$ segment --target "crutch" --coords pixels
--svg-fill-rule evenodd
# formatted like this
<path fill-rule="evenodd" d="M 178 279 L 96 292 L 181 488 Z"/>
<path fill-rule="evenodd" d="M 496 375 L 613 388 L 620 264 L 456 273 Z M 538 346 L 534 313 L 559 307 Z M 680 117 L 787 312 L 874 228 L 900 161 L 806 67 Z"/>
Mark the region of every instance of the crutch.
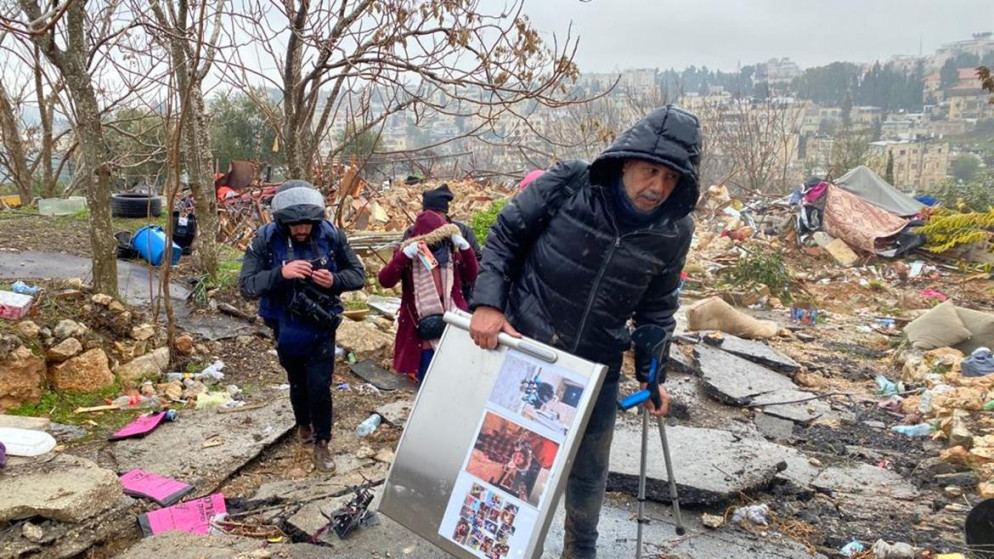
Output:
<path fill-rule="evenodd" d="M 657 380 L 659 367 L 665 347 L 666 335 L 665 330 L 658 326 L 643 326 L 635 330 L 632 335 L 633 342 L 643 351 L 647 351 L 652 357 L 646 388 L 630 395 L 618 403 L 621 410 L 627 410 L 650 399 L 657 408 L 662 405 Z M 644 513 L 645 492 L 647 476 L 647 453 L 649 422 L 649 414 L 644 407 L 640 412 L 642 417 L 641 449 L 638 498 L 637 559 L 641 559 L 642 547 L 643 525 L 650 523 Z M 679 500 L 665 428 L 665 423 L 663 417 L 657 417 L 657 421 L 670 490 L 670 494 L 676 526 L 676 533 L 682 536 L 685 532 L 679 506 Z"/>

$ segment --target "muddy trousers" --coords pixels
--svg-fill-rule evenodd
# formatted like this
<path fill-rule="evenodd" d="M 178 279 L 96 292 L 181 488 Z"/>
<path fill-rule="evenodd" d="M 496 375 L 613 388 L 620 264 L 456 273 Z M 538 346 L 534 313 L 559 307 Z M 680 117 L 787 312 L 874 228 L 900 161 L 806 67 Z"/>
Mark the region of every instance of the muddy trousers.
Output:
<path fill-rule="evenodd" d="M 565 532 L 562 559 L 592 559 L 596 557 L 597 527 L 602 504 L 604 499 L 608 472 L 610 451 L 616 417 L 618 390 L 618 380 L 606 380 L 600 391 L 585 432 L 581 440 L 572 469 L 568 478 L 565 496 Z"/>
<path fill-rule="evenodd" d="M 333 409 L 330 388 L 334 366 L 335 354 L 335 346 L 333 338 L 319 344 L 311 354 L 299 356 L 290 356 L 279 354 L 279 363 L 286 370 L 290 386 L 289 395 L 297 426 L 312 425 L 316 441 L 330 441 Z"/>

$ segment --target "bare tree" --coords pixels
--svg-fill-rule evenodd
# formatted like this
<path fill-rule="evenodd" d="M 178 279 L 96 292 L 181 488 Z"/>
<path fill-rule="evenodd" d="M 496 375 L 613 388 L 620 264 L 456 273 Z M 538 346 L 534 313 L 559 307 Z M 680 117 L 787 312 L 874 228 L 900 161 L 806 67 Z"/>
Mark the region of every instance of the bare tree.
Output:
<path fill-rule="evenodd" d="M 150 0 L 150 5 L 155 21 L 149 24 L 154 34 L 168 51 L 177 82 L 181 117 L 181 127 L 189 184 L 195 200 L 198 223 L 200 229 L 198 255 L 201 270 L 212 277 L 217 273 L 219 260 L 217 239 L 218 219 L 213 177 L 213 160 L 210 147 L 210 125 L 205 103 L 203 85 L 215 61 L 217 40 L 220 35 L 223 0 L 216 0 L 209 6 L 206 0 L 192 5 L 188 0 L 171 0 L 164 5 L 160 0 Z M 211 29 L 209 38 L 206 34 Z"/>
<path fill-rule="evenodd" d="M 708 180 L 715 181 L 716 177 L 732 175 L 728 182 L 749 191 L 767 193 L 779 193 L 785 191 L 797 176 L 796 161 L 799 137 L 799 126 L 803 111 L 790 100 L 773 98 L 762 100 L 723 98 L 716 101 L 706 101 L 699 112 L 704 134 L 707 139 L 706 151 Z"/>
<path fill-rule="evenodd" d="M 83 179 L 90 216 L 90 239 L 93 261 L 92 268 L 93 286 L 96 291 L 117 296 L 117 268 L 110 208 L 110 182 L 111 170 L 108 165 L 108 153 L 104 141 L 100 107 L 91 74 L 93 60 L 104 46 L 122 31 L 113 29 L 113 18 L 118 6 L 113 3 L 100 6 L 96 13 L 87 13 L 84 2 L 71 1 L 44 12 L 38 0 L 17 0 L 28 19 L 23 29 L 52 65 L 58 70 L 65 82 L 71 100 L 76 134 L 81 147 Z"/>
<path fill-rule="evenodd" d="M 519 107 L 524 101 L 556 107 L 564 103 L 562 82 L 579 74 L 572 60 L 577 43 L 568 36 L 563 44 L 547 47 L 522 11 L 523 0 L 514 0 L 501 12 L 487 12 L 478 0 L 337 0 L 325 3 L 296 0 L 270 4 L 264 0 L 248 0 L 240 13 L 233 15 L 231 42 L 257 48 L 256 55 L 278 70 L 274 78 L 253 62 L 247 63 L 239 48 L 232 64 L 242 69 L 241 83 L 264 83 L 282 93 L 281 141 L 286 153 L 289 175 L 309 179 L 332 124 L 352 97 L 367 95 L 373 102 L 371 117 L 363 119 L 365 129 L 354 130 L 357 135 L 377 128 L 392 114 L 409 110 L 417 123 L 429 113 L 469 119 L 473 123 L 459 134 L 444 141 L 480 134 L 494 126 L 502 117 L 522 118 Z M 418 147 L 424 149 L 437 147 L 438 143 Z M 281 35 L 273 29 L 290 29 Z M 343 146 L 331 146 L 333 153 Z"/>

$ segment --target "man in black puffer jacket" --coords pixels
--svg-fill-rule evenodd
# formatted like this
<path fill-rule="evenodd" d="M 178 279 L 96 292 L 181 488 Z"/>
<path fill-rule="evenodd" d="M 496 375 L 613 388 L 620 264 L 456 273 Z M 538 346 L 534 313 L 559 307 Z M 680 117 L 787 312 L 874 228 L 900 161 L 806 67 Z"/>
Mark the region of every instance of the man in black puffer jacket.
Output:
<path fill-rule="evenodd" d="M 673 335 L 680 277 L 693 233 L 691 213 L 699 194 L 700 129 L 696 116 L 670 105 L 652 112 L 626 131 L 590 165 L 580 161 L 560 163 L 539 177 L 504 208 L 489 234 L 474 295 L 470 333 L 476 343 L 487 350 L 497 346 L 497 333 L 524 335 L 592 361 L 606 364 L 610 367 L 581 442 L 566 488 L 566 519 L 563 558 L 590 558 L 596 556 L 597 524 L 605 490 L 623 352 L 632 346 L 627 321 L 633 318 L 635 326 L 660 325 Z M 636 375 L 643 384 L 647 379 L 650 357 L 636 350 Z M 659 410 L 647 402 L 648 411 L 657 416 L 667 413 L 670 398 L 660 385 L 663 402 Z"/>

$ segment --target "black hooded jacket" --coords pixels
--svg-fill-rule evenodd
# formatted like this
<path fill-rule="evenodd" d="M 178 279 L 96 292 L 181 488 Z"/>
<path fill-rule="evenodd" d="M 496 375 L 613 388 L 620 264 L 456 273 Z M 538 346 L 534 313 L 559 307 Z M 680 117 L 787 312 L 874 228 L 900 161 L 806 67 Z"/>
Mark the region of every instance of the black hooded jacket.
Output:
<path fill-rule="evenodd" d="M 652 112 L 622 134 L 591 165 L 581 161 L 561 163 L 544 173 L 511 201 L 500 214 L 488 237 L 471 307 L 488 306 L 503 310 L 511 324 L 528 337 L 609 366 L 609 379 L 618 377 L 623 352 L 632 345 L 626 322 L 633 317 L 635 325 L 660 324 L 672 336 L 678 304 L 677 287 L 693 233 L 693 223 L 689 215 L 697 201 L 700 134 L 696 116 L 669 105 Z M 634 158 L 661 163 L 681 173 L 681 180 L 650 223 L 633 227 L 619 227 L 613 189 L 624 160 Z M 638 378 L 644 381 L 648 373 L 649 356 L 636 354 Z"/>

